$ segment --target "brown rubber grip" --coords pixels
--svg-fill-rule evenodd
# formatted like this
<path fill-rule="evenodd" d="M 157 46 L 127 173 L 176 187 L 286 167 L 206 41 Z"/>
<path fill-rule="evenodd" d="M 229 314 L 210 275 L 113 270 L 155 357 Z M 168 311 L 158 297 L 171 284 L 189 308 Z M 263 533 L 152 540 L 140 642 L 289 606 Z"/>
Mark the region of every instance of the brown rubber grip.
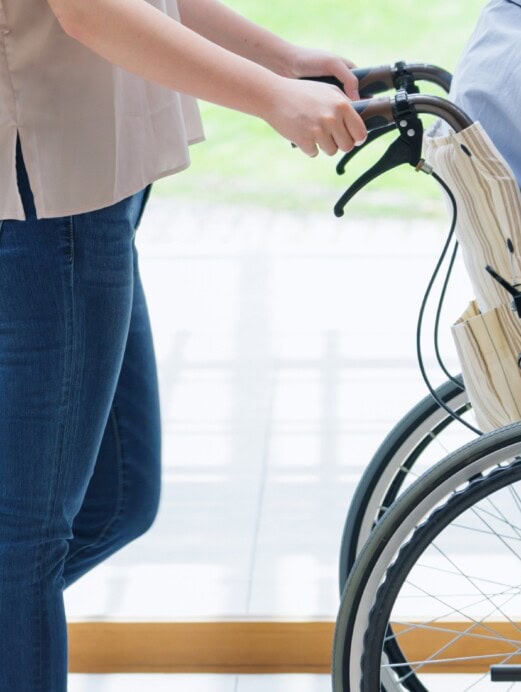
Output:
<path fill-rule="evenodd" d="M 361 98 L 371 98 L 373 95 L 394 89 L 393 70 L 389 64 L 380 66 L 367 68 L 354 68 L 352 71 L 358 80 L 358 89 Z"/>
<path fill-rule="evenodd" d="M 394 116 L 390 98 L 380 98 L 376 99 L 366 99 L 350 103 L 363 120 L 368 130 L 373 129 L 394 123 Z"/>

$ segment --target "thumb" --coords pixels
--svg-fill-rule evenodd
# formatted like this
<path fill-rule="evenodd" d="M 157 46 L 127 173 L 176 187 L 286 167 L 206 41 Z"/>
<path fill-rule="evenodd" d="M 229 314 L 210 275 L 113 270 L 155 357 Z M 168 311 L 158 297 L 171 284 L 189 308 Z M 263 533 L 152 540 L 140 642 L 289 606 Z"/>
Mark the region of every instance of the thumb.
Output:
<path fill-rule="evenodd" d="M 358 80 L 346 63 L 339 61 L 334 67 L 333 75 L 344 85 L 344 90 L 347 96 L 352 100 L 359 100 L 360 98 L 358 87 Z"/>

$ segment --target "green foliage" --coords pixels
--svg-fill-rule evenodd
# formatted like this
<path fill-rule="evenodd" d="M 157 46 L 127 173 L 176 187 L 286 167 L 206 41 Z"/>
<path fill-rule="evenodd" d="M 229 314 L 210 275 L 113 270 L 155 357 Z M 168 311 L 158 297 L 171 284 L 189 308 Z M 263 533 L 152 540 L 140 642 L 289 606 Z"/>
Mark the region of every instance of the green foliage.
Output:
<path fill-rule="evenodd" d="M 328 211 L 346 186 L 380 156 L 393 135 L 388 135 L 385 143 L 377 143 L 357 156 L 343 178 L 336 176 L 334 166 L 339 157 L 320 156 L 312 160 L 294 149 L 260 120 L 201 102 L 207 141 L 191 148 L 192 166 L 181 174 L 162 179 L 154 184 L 155 193 L 224 202 L 267 205 L 277 208 Z M 350 58 L 360 67 L 401 61 L 434 63 L 452 72 L 484 2 L 480 0 L 421 2 L 409 0 L 373 0 L 369 3 L 358 0 L 279 0 L 275 2 L 260 0 L 227 0 L 228 4 L 249 18 L 295 43 L 331 50 Z M 379 179 L 352 203 L 351 214 L 403 214 L 404 207 L 416 209 L 418 213 L 445 213 L 438 190 L 430 179 L 405 167 Z M 428 90 L 439 95 L 439 91 L 432 87 Z M 412 186 L 415 198 L 409 193 Z"/>

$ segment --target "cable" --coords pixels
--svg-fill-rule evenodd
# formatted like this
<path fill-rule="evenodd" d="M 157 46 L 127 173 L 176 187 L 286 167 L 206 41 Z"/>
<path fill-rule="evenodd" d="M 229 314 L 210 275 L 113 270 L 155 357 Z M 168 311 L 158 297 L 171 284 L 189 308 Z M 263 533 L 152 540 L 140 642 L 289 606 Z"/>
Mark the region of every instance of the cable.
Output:
<path fill-rule="evenodd" d="M 433 273 L 430 279 L 422 301 L 418 317 L 416 339 L 416 346 L 418 362 L 422 377 L 430 393 L 441 408 L 443 408 L 451 417 L 464 425 L 478 435 L 483 435 L 482 431 L 474 427 L 460 416 L 453 410 L 438 396 L 430 382 L 427 375 L 423 360 L 421 344 L 421 336 L 423 323 L 423 319 L 427 303 L 434 284 L 447 253 L 454 234 L 457 218 L 457 205 L 456 200 L 451 190 L 441 178 L 433 172 L 433 176 L 446 192 L 451 202 L 453 213 L 451 224 L 447 239 Z"/>
<path fill-rule="evenodd" d="M 441 316 L 447 289 L 452 272 L 459 247 L 458 241 L 455 241 L 454 249 L 451 257 L 442 289 L 436 313 L 434 328 L 434 345 L 437 361 L 441 369 L 447 377 L 463 391 L 465 390 L 464 385 L 454 376 L 449 372 L 442 358 L 439 346 L 439 328 Z"/>

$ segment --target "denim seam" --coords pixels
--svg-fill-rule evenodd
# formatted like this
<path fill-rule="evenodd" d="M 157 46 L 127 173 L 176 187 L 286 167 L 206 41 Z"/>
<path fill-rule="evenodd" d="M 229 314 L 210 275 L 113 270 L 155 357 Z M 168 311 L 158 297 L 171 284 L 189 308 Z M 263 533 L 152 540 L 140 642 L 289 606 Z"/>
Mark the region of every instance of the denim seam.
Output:
<path fill-rule="evenodd" d="M 74 324 L 75 318 L 74 283 L 74 266 L 72 262 L 70 265 L 70 281 L 69 285 L 70 291 L 70 320 L 64 320 L 66 328 L 66 333 L 65 340 L 67 344 L 70 340 L 69 360 L 64 369 L 64 378 L 62 384 L 62 402 L 66 401 L 66 406 L 62 423 L 61 436 L 59 451 L 57 458 L 57 463 L 54 467 L 54 472 L 51 487 L 55 490 L 50 495 L 52 512 L 48 516 L 53 517 L 56 509 L 57 499 L 56 487 L 63 464 L 63 460 L 68 418 L 70 414 L 71 404 L 72 377 L 73 369 L 74 351 L 76 343 Z M 67 221 L 68 233 L 70 239 L 73 232 L 73 221 L 71 216 Z M 67 330 L 70 324 L 70 331 Z M 49 534 L 47 538 L 52 538 Z"/>
<path fill-rule="evenodd" d="M 70 302 L 65 299 L 65 335 L 64 339 L 66 347 L 64 362 L 61 395 L 60 409 L 64 409 L 62 418 L 56 440 L 55 456 L 56 460 L 49 485 L 48 511 L 47 515 L 50 519 L 45 536 L 49 542 L 52 538 L 50 529 L 55 516 L 57 501 L 57 494 L 56 490 L 63 465 L 63 460 L 68 417 L 70 409 L 70 397 L 75 340 L 74 327 L 74 264 L 70 261 L 66 270 L 64 279 L 65 287 L 64 296 L 70 295 Z M 42 633 L 42 613 L 40 608 L 38 612 L 38 637 L 35 643 L 37 666 L 36 672 L 39 684 L 43 679 L 43 649 L 41 641 Z M 40 545 L 39 558 L 35 565 L 33 574 L 36 578 L 36 588 L 41 590 L 41 581 L 43 577 L 43 547 Z M 69 238 L 72 234 L 72 218 L 68 224 Z M 42 686 L 39 685 L 35 692 Z"/>
<path fill-rule="evenodd" d="M 74 260 L 74 232 L 73 234 L 74 226 L 74 221 L 73 216 L 69 216 L 69 240 L 68 255 L 70 263 Z"/>
<path fill-rule="evenodd" d="M 116 525 L 123 512 L 125 505 L 125 496 L 124 489 L 126 485 L 124 456 L 122 450 L 122 446 L 114 403 L 111 408 L 110 415 L 116 441 L 117 457 L 119 473 L 118 497 L 115 510 L 112 516 L 92 543 L 79 547 L 75 552 L 70 554 L 67 559 L 68 565 L 78 554 L 92 549 L 98 546 L 100 542 L 110 534 L 110 530 Z"/>

